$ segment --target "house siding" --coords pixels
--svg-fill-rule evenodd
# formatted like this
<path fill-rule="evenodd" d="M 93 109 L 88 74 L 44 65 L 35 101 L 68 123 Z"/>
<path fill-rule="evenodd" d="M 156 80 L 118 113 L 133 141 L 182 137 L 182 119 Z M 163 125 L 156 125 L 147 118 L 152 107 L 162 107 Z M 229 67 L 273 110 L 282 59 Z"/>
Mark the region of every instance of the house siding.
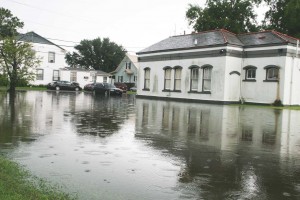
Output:
<path fill-rule="evenodd" d="M 54 70 L 58 70 L 61 68 L 66 67 L 65 56 L 65 51 L 58 47 L 54 45 L 35 43 L 31 43 L 33 47 L 33 49 L 36 53 L 36 55 L 41 61 L 40 65 L 35 69 L 43 69 L 44 73 L 43 80 L 35 80 L 31 82 L 31 84 L 36 85 L 45 85 L 53 81 L 53 72 Z M 54 52 L 55 54 L 55 61 L 52 63 L 48 61 L 48 53 L 50 52 Z"/>

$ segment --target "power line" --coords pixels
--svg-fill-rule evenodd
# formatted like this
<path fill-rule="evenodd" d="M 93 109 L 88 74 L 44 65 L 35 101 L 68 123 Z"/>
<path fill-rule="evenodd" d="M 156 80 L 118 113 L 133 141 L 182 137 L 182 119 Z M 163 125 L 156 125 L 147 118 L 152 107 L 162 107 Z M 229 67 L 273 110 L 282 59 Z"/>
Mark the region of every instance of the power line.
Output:
<path fill-rule="evenodd" d="M 19 2 L 14 0 L 6 0 L 20 5 L 21 5 L 32 8 L 40 10 L 42 10 L 52 13 L 63 16 L 68 17 L 74 19 L 72 18 L 76 18 L 86 22 L 91 22 L 90 20 L 86 19 L 84 19 L 81 17 L 68 15 L 54 11 L 39 7 L 31 5 L 24 3 Z M 93 21 L 92 23 L 94 23 Z"/>

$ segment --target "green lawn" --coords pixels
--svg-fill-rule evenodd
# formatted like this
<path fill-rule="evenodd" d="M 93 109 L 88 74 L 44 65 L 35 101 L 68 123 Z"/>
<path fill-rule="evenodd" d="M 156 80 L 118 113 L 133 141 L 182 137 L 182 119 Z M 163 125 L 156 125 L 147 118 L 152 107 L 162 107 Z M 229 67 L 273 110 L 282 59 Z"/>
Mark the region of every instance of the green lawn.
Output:
<path fill-rule="evenodd" d="M 25 91 L 24 90 L 28 91 L 26 90 L 46 90 L 46 87 L 16 87 L 17 92 L 19 90 Z M 6 91 L 8 88 L 4 86 L 0 86 L 0 91 Z"/>
<path fill-rule="evenodd" d="M 74 199 L 76 198 L 71 196 L 61 191 L 58 186 L 54 187 L 44 180 L 32 176 L 31 174 L 16 163 L 8 160 L 7 158 L 0 156 L 0 199 L 11 200 L 65 200 Z"/>

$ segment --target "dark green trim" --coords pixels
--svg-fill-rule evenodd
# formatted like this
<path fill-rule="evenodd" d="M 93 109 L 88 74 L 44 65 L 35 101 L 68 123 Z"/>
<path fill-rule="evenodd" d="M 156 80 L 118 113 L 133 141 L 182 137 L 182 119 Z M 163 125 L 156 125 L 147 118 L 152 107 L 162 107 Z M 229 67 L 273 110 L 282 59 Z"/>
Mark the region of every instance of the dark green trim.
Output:
<path fill-rule="evenodd" d="M 263 80 L 263 82 L 279 82 L 279 80 Z"/>
<path fill-rule="evenodd" d="M 256 82 L 256 80 L 254 79 L 246 79 L 241 81 L 245 82 Z"/>
<path fill-rule="evenodd" d="M 230 75 L 235 74 L 239 75 L 240 77 L 241 73 L 237 71 L 233 71 L 229 73 Z"/>
<path fill-rule="evenodd" d="M 247 49 L 244 50 L 246 51 L 240 51 L 227 49 L 226 52 L 220 53 L 220 50 L 214 50 L 204 51 L 194 52 L 182 53 L 174 52 L 174 50 L 170 50 L 169 49 L 168 54 L 151 56 L 145 56 L 148 54 L 152 53 L 153 52 L 149 52 L 141 55 L 146 55 L 139 58 L 139 62 L 147 62 L 162 61 L 173 60 L 194 59 L 200 58 L 219 57 L 223 57 L 225 56 L 241 58 L 254 58 L 271 57 L 286 56 L 290 57 L 295 56 L 295 51 L 291 50 L 289 50 L 286 48 L 281 48 L 279 49 L 264 50 L 254 51 L 247 51 Z"/>
<path fill-rule="evenodd" d="M 165 89 L 161 91 L 164 92 L 176 92 L 174 93 L 178 92 L 176 93 L 181 93 L 181 90 L 169 90 Z"/>
<path fill-rule="evenodd" d="M 257 67 L 250 65 L 243 67 L 244 70 L 253 69 L 257 69 Z"/>
<path fill-rule="evenodd" d="M 211 91 L 188 91 L 188 93 L 202 94 L 211 94 Z"/>
<path fill-rule="evenodd" d="M 265 69 L 272 69 L 270 68 L 280 69 L 280 67 L 275 65 L 268 65 L 263 68 Z"/>

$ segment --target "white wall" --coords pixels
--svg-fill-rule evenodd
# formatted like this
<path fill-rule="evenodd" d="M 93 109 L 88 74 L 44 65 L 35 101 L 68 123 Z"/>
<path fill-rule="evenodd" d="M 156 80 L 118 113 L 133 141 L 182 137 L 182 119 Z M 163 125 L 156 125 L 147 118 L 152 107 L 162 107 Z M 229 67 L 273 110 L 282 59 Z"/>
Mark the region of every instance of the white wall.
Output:
<path fill-rule="evenodd" d="M 76 82 L 83 88 L 86 84 L 93 83 L 93 79 L 94 73 L 90 73 L 92 72 L 88 70 L 85 71 L 81 70 L 69 70 L 61 69 L 60 73 L 62 82 L 63 81 L 70 81 L 71 79 L 71 72 L 76 72 L 77 76 L 77 78 Z M 110 80 L 109 75 L 97 75 L 96 78 L 96 82 L 103 82 L 104 77 L 107 77 L 107 82 L 110 83 L 111 79 Z"/>
<path fill-rule="evenodd" d="M 225 82 L 230 80 L 229 73 L 232 70 L 240 70 L 240 66 L 239 61 L 235 60 L 236 64 L 234 65 L 226 64 L 228 59 L 224 56 L 220 57 L 207 57 L 207 58 L 171 60 L 151 62 L 139 62 L 140 69 L 139 67 L 138 95 L 143 95 L 161 97 L 184 98 L 199 100 L 218 101 L 225 101 L 229 100 L 234 101 L 239 101 L 239 95 L 224 95 L 225 86 Z M 195 93 L 189 93 L 190 89 L 190 76 L 191 70 L 188 68 L 193 65 L 196 65 L 200 67 L 204 65 L 209 65 L 213 66 L 212 73 L 211 94 Z M 182 66 L 181 92 L 163 92 L 164 86 L 164 72 L 163 68 L 167 66 L 173 67 L 178 66 Z M 144 85 L 144 68 L 149 67 L 151 68 L 150 75 L 150 91 L 143 91 Z M 198 91 L 201 92 L 202 84 L 202 77 L 203 73 L 202 69 L 199 69 L 199 80 Z M 171 86 L 174 87 L 174 70 L 172 70 L 172 79 Z M 224 47 L 220 48 L 213 48 L 210 50 L 217 50 L 224 49 Z M 228 72 L 228 77 L 223 75 Z M 226 65 L 229 65 L 229 69 L 227 69 Z M 239 86 L 237 83 L 236 85 L 237 89 Z M 238 89 L 233 90 L 236 92 Z M 225 81 L 225 78 L 229 80 Z M 171 88 L 172 91 L 174 88 Z"/>
<path fill-rule="evenodd" d="M 255 103 L 272 104 L 276 100 L 278 95 L 284 105 L 300 105 L 300 58 L 291 58 L 291 53 L 296 52 L 296 48 L 289 46 L 278 46 L 276 47 L 265 47 L 244 49 L 246 53 L 249 52 L 265 50 L 275 50 L 283 48 L 288 49 L 288 56 L 284 56 L 280 55 L 271 57 L 267 56 L 262 58 L 261 54 L 254 58 L 241 58 L 230 56 L 211 57 L 191 59 L 165 60 L 160 61 L 142 62 L 139 63 L 140 68 L 139 70 L 137 95 L 158 97 L 187 99 L 213 101 L 238 102 L 241 99 L 249 103 Z M 200 67 L 207 64 L 212 65 L 212 77 L 211 94 L 189 93 L 190 89 L 190 71 L 189 66 L 196 65 Z M 173 67 L 178 66 L 182 66 L 181 92 L 163 92 L 164 86 L 164 72 L 163 68 L 167 66 Z M 280 75 L 279 82 L 270 82 L 266 81 L 266 69 L 263 68 L 269 65 L 274 65 L 280 67 Z M 245 70 L 242 68 L 249 65 L 257 67 L 255 82 L 251 82 L 245 81 Z M 150 67 L 150 91 L 144 91 L 144 69 Z M 162 53 L 153 53 L 138 55 L 143 61 L 143 57 L 169 54 L 173 52 L 166 52 Z M 198 50 L 199 52 L 203 51 L 224 49 L 223 46 L 218 48 L 210 48 Z M 202 87 L 202 70 L 200 70 L 199 83 L 198 89 Z M 242 49 L 230 47 L 226 47 L 228 51 L 233 50 L 237 50 L 242 53 Z M 176 53 L 196 52 L 196 50 L 185 50 Z M 171 86 L 174 86 L 174 70 L 172 70 L 172 79 Z M 230 75 L 232 71 L 239 72 Z"/>
<path fill-rule="evenodd" d="M 38 80 L 32 81 L 32 84 L 36 85 L 40 85 L 41 84 L 45 85 L 53 81 L 53 70 L 58 70 L 67 66 L 66 62 L 65 61 L 65 56 L 66 52 L 58 47 L 54 45 L 41 44 L 37 43 L 32 43 L 33 47 L 33 48 L 36 52 L 36 56 L 40 58 L 41 61 L 40 65 L 35 69 L 44 69 L 44 76 L 43 80 Z M 50 52 L 55 52 L 55 62 L 53 63 L 48 62 L 48 53 Z"/>

